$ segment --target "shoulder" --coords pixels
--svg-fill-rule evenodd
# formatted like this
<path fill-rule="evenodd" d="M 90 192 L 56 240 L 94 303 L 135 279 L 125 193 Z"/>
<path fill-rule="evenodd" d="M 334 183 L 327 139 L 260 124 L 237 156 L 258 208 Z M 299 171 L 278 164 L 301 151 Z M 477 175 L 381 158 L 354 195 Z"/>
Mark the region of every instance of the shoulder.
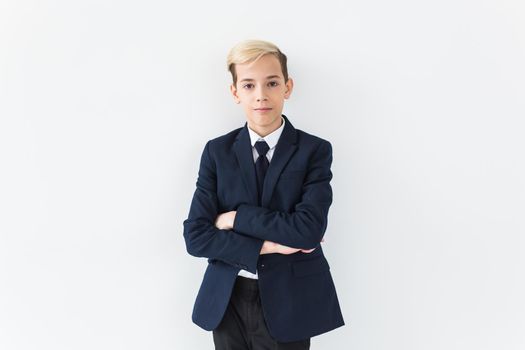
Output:
<path fill-rule="evenodd" d="M 207 141 L 207 146 L 208 146 L 212 149 L 220 149 L 227 148 L 231 147 L 237 137 L 237 136 L 242 129 L 242 127 L 235 129 L 225 134 L 212 138 Z"/>
<path fill-rule="evenodd" d="M 300 147 L 307 147 L 314 151 L 322 149 L 327 150 L 331 152 L 332 148 L 331 142 L 325 138 L 307 132 L 300 129 L 296 129 L 298 143 Z"/>
<path fill-rule="evenodd" d="M 221 156 L 226 153 L 231 152 L 233 144 L 239 133 L 242 129 L 242 127 L 235 129 L 224 134 L 207 140 L 204 148 L 204 152 L 208 153 L 211 158 L 217 157 L 217 155 Z"/>
<path fill-rule="evenodd" d="M 216 146 L 223 144 L 233 143 L 239 133 L 243 128 L 244 127 L 239 127 L 225 134 L 216 137 L 209 140 L 208 142 Z"/>

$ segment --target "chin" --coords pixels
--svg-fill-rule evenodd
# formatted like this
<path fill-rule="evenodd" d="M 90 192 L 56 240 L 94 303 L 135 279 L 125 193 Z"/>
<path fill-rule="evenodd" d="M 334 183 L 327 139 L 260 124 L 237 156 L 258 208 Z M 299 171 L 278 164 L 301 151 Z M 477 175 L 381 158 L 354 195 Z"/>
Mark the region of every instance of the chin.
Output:
<path fill-rule="evenodd" d="M 258 124 L 262 124 L 261 123 L 265 125 L 273 123 L 276 119 L 280 117 L 280 115 L 277 116 L 273 115 L 258 115 L 256 114 L 252 116 L 252 120 L 255 122 L 258 122 Z"/>

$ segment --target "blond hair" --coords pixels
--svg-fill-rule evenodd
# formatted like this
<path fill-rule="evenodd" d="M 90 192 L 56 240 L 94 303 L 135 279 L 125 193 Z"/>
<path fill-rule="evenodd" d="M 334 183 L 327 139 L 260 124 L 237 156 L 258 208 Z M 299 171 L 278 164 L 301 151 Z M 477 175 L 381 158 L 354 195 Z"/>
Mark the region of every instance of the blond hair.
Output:
<path fill-rule="evenodd" d="M 274 44 L 270 42 L 262 40 L 245 40 L 240 42 L 231 48 L 227 56 L 227 68 L 230 72 L 232 76 L 233 84 L 236 85 L 237 79 L 237 74 L 235 69 L 235 65 L 255 61 L 265 54 L 272 54 L 279 60 L 285 83 L 288 81 L 287 58 L 285 54 L 281 52 L 279 48 Z"/>

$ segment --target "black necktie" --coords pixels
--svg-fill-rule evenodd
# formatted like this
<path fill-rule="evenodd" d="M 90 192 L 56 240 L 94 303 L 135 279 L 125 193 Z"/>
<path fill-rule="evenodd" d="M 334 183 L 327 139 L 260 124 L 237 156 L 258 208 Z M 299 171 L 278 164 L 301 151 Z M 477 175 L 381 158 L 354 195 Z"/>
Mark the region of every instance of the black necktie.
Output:
<path fill-rule="evenodd" d="M 255 163 L 257 180 L 258 190 L 258 195 L 259 205 L 261 205 L 262 196 L 263 190 L 264 179 L 266 174 L 266 172 L 269 166 L 269 162 L 266 156 L 267 151 L 268 152 L 269 148 L 268 144 L 264 141 L 258 141 L 255 143 L 255 147 L 259 155 Z"/>

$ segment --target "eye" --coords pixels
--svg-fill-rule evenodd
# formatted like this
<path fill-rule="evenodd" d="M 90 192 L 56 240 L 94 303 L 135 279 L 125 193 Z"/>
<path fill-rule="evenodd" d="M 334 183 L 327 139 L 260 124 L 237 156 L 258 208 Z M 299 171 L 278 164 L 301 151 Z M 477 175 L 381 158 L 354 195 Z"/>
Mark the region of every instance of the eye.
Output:
<path fill-rule="evenodd" d="M 268 83 L 270 84 L 274 84 L 275 85 L 270 85 L 274 87 L 279 85 L 276 81 L 272 81 Z"/>
<path fill-rule="evenodd" d="M 246 83 L 243 87 L 243 88 L 247 88 L 247 86 L 251 86 L 254 84 L 249 83 L 247 85 Z"/>

